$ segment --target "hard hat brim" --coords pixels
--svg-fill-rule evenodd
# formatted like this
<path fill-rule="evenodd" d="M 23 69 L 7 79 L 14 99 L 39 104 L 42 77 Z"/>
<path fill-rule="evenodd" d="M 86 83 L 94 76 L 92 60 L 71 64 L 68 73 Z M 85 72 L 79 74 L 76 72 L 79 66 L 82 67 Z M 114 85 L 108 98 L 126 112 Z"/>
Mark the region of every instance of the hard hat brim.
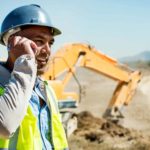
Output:
<path fill-rule="evenodd" d="M 62 33 L 58 28 L 51 26 L 50 27 L 45 25 L 33 24 L 22 24 L 24 25 L 15 26 L 15 29 L 16 28 L 20 27 L 21 28 L 25 26 L 36 26 L 47 27 L 51 30 L 53 30 L 52 35 L 55 36 L 60 35 Z M 13 29 L 14 27 L 13 27 L 8 30 L 5 31 L 5 33 L 4 31 L 2 35 L 0 35 L 0 44 L 5 45 L 6 46 L 4 42 L 3 37 L 9 30 Z"/>

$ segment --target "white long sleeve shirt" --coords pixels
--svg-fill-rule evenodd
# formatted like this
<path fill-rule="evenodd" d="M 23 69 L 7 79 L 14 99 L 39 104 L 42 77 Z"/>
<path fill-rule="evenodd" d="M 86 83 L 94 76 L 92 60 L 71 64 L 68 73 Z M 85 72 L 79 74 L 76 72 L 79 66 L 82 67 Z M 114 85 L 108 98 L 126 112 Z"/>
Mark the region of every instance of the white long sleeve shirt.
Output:
<path fill-rule="evenodd" d="M 35 59 L 36 58 L 31 57 L 28 55 L 23 55 L 17 59 L 14 65 L 14 70 L 10 73 L 6 68 L 1 65 L 0 66 L 0 87 L 4 87 L 5 91 L 3 95 L 0 96 L 0 137 L 7 138 L 11 136 L 16 130 L 19 126 L 25 115 L 33 89 L 36 77 L 37 69 L 37 65 Z"/>

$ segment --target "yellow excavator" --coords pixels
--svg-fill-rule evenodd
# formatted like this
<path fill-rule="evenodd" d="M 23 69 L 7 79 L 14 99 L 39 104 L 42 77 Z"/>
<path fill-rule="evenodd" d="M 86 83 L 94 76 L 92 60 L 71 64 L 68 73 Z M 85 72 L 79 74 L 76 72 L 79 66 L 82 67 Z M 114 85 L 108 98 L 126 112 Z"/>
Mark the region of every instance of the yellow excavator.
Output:
<path fill-rule="evenodd" d="M 115 90 L 106 110 L 104 113 L 103 117 L 110 120 L 114 121 L 118 121 L 119 119 L 123 118 L 123 114 L 121 112 L 121 108 L 126 105 L 128 105 L 132 98 L 136 90 L 139 80 L 140 82 L 141 76 L 141 72 L 137 70 L 136 71 L 132 69 L 127 66 L 120 63 L 114 59 L 107 56 L 103 54 L 98 50 L 97 50 L 89 45 L 80 43 L 76 43 L 72 44 L 68 44 L 58 50 L 52 57 L 49 62 L 49 66 L 48 71 L 44 74 L 42 76 L 43 79 L 49 80 L 49 85 L 50 83 L 56 93 L 58 99 L 60 110 L 63 114 L 67 113 L 69 109 L 66 108 L 76 108 L 78 105 L 81 96 L 74 92 L 65 92 L 65 88 L 66 86 L 69 82 L 73 76 L 76 80 L 79 86 L 79 93 L 81 93 L 81 89 L 80 83 L 76 77 L 75 74 L 77 67 L 84 67 L 91 70 L 104 75 L 118 82 L 118 84 Z M 57 78 L 63 74 L 65 74 L 63 79 L 59 80 Z"/>

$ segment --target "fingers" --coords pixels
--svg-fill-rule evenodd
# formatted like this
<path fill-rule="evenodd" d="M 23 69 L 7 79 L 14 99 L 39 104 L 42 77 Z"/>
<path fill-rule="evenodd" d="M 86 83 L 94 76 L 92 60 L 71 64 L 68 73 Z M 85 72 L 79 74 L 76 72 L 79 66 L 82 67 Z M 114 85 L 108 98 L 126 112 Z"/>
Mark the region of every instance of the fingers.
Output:
<path fill-rule="evenodd" d="M 16 57 L 14 58 L 17 58 L 22 55 L 24 54 L 28 54 L 34 57 L 35 57 L 37 51 L 37 47 L 35 43 L 32 41 L 24 37 L 18 36 L 12 36 L 9 40 L 9 45 L 10 53 L 14 53 L 12 54 Z"/>
<path fill-rule="evenodd" d="M 37 46 L 32 40 L 30 45 L 35 55 L 37 54 Z"/>
<path fill-rule="evenodd" d="M 10 49 L 11 48 L 15 47 L 15 46 L 22 38 L 19 36 L 12 36 L 12 38 L 11 36 L 9 42 L 10 40 L 9 44 Z"/>

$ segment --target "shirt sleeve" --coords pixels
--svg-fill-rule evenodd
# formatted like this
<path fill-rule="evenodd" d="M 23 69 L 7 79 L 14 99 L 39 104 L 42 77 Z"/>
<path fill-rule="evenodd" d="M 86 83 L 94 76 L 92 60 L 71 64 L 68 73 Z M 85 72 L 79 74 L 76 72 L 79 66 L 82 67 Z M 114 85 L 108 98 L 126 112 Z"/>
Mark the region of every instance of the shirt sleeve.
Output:
<path fill-rule="evenodd" d="M 0 97 L 0 137 L 7 138 L 11 136 L 16 130 L 19 126 L 24 117 L 29 103 L 28 103 L 31 97 L 36 77 L 37 69 L 37 65 L 34 57 L 32 57 L 28 55 L 23 55 L 17 59 L 14 65 L 14 68 L 11 74 L 11 76 L 8 84 L 6 85 L 4 94 L 1 96 Z"/>

